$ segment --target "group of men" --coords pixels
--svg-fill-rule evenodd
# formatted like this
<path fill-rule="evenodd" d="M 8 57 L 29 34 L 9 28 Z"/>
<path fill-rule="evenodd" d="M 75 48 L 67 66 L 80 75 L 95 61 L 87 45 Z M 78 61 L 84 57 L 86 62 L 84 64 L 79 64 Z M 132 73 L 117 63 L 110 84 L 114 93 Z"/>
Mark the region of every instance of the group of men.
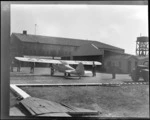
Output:
<path fill-rule="evenodd" d="M 17 72 L 20 72 L 21 70 L 21 62 L 20 61 L 16 61 Z M 30 65 L 30 73 L 34 73 L 34 71 L 35 63 L 31 62 Z M 13 60 L 10 67 L 11 72 L 15 71 L 14 70 L 14 68 L 15 64 Z"/>
<path fill-rule="evenodd" d="M 17 72 L 20 72 L 21 66 L 21 65 L 20 61 L 18 61 L 16 62 L 17 66 Z M 15 65 L 14 61 L 12 61 L 10 68 L 12 73 L 14 70 L 15 69 L 13 69 Z"/>

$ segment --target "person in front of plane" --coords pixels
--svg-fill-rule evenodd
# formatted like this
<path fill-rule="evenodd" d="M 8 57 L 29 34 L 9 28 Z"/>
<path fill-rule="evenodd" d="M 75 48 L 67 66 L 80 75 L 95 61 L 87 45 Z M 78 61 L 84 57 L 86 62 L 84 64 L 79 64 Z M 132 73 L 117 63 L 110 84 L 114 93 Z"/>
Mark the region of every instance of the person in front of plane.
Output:
<path fill-rule="evenodd" d="M 17 61 L 17 72 L 20 72 L 21 66 L 21 62 L 19 61 Z"/>
<path fill-rule="evenodd" d="M 55 75 L 54 74 L 54 68 L 52 64 L 50 64 L 51 72 L 51 76 Z"/>
<path fill-rule="evenodd" d="M 30 73 L 34 73 L 35 62 L 34 64 L 34 62 L 32 63 L 31 61 L 31 64 Z"/>
<path fill-rule="evenodd" d="M 11 72 L 13 72 L 14 62 L 13 60 L 12 60 L 10 68 L 11 68 Z"/>
<path fill-rule="evenodd" d="M 112 79 L 115 79 L 116 77 L 116 66 L 114 62 L 111 67 L 112 77 Z"/>
<path fill-rule="evenodd" d="M 92 69 L 93 77 L 96 76 L 96 66 L 93 60 L 93 62 Z"/>

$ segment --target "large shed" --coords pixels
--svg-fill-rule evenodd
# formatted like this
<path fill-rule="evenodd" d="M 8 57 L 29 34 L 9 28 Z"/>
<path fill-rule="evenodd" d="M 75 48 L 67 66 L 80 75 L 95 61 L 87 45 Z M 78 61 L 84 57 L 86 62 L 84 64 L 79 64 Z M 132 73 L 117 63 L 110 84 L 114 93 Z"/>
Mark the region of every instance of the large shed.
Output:
<path fill-rule="evenodd" d="M 138 64 L 138 58 L 137 60 L 136 56 L 132 55 L 124 54 L 120 55 L 111 56 L 106 58 L 104 64 L 106 71 L 107 72 L 112 72 L 111 69 L 112 64 L 116 64 L 115 65 L 117 69 L 117 73 L 131 73 L 132 69 Z"/>
<path fill-rule="evenodd" d="M 12 33 L 11 38 L 10 50 L 12 59 L 16 56 L 22 56 L 26 55 L 30 56 L 44 56 L 61 57 L 64 59 L 69 59 L 88 60 L 94 60 L 98 61 L 103 62 L 103 58 L 104 56 L 108 56 L 111 54 L 117 54 L 115 53 L 121 54 L 119 53 L 123 54 L 125 50 L 114 46 L 103 43 L 98 41 L 90 40 L 75 39 L 69 38 L 55 37 L 47 36 L 35 35 L 27 34 L 27 31 L 23 31 L 23 33 Z"/>

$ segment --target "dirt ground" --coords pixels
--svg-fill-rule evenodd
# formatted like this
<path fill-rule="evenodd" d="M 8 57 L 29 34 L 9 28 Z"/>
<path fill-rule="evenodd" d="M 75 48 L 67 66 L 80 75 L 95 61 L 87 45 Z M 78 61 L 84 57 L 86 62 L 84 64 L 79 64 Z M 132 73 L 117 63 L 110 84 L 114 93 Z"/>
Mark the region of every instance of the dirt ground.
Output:
<path fill-rule="evenodd" d="M 83 77 L 80 79 L 77 78 L 79 77 L 73 76 L 69 78 L 68 79 L 64 78 L 64 74 L 62 73 L 56 72 L 54 76 L 50 76 L 50 69 L 48 68 L 35 68 L 35 70 L 34 74 L 30 74 L 30 68 L 24 68 L 26 67 L 22 68 L 21 67 L 21 72 L 16 72 L 16 68 L 15 67 L 14 72 L 11 72 L 10 75 L 10 83 L 13 84 L 25 84 L 30 83 L 28 84 L 40 83 L 47 84 L 64 83 L 101 83 L 110 83 L 108 82 L 118 83 L 126 81 L 132 81 L 130 76 L 127 74 L 118 74 L 116 75 L 116 79 L 112 79 L 112 75 L 111 74 L 101 73 L 96 73 L 96 77 L 92 77 L 92 75 L 88 75 Z"/>
<path fill-rule="evenodd" d="M 45 99 L 63 103 L 68 104 L 79 107 L 87 108 L 100 111 L 101 112 L 100 117 L 149 117 L 149 85 L 123 85 L 119 87 L 106 87 L 102 86 L 84 87 L 22 87 L 22 89 L 32 96 Z M 30 68 L 21 68 L 21 72 L 16 72 L 16 69 L 15 71 L 10 73 L 10 83 L 13 84 L 34 84 L 38 83 L 43 84 L 69 83 L 115 83 L 130 82 L 132 81 L 129 75 L 127 74 L 122 74 L 116 75 L 116 79 L 112 79 L 112 75 L 111 74 L 101 73 L 97 73 L 96 77 L 91 77 L 91 75 L 84 77 L 83 77 L 79 80 L 78 81 L 78 77 L 72 77 L 68 79 L 63 78 L 63 73 L 59 73 L 57 72 L 55 73 L 55 77 L 50 76 L 50 69 L 48 68 L 36 68 L 34 74 L 30 74 Z M 10 95 L 12 99 L 14 99 L 12 95 Z M 13 105 L 12 102 L 11 105 Z"/>

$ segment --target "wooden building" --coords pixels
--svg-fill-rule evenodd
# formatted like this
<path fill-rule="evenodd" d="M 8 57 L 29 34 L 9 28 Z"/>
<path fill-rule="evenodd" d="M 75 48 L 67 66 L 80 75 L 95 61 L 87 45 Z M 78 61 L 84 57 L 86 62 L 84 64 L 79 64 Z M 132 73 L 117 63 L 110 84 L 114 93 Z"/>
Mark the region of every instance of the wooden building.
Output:
<path fill-rule="evenodd" d="M 137 65 L 141 65 L 145 62 L 143 61 L 149 61 L 149 58 L 147 57 L 139 57 L 132 55 L 126 54 L 122 54 L 120 55 L 116 55 L 107 57 L 104 61 L 104 67 L 106 70 L 106 72 L 111 72 L 111 65 L 114 64 L 115 64 L 115 65 L 117 68 L 117 73 L 131 73 L 131 72 L 135 67 Z"/>
<path fill-rule="evenodd" d="M 27 31 L 23 31 L 23 33 L 12 33 L 11 37 L 10 48 L 10 54 L 11 60 L 14 60 L 14 57 L 19 56 L 25 56 L 23 55 L 32 56 L 47 56 L 58 57 L 62 57 L 62 59 L 84 60 L 91 61 L 89 60 L 95 61 L 99 61 L 103 63 L 103 58 L 111 55 L 122 54 L 124 53 L 124 49 L 123 49 L 113 46 L 97 41 L 89 40 L 85 40 L 68 38 L 54 37 L 47 36 L 35 35 L 27 34 Z"/>

